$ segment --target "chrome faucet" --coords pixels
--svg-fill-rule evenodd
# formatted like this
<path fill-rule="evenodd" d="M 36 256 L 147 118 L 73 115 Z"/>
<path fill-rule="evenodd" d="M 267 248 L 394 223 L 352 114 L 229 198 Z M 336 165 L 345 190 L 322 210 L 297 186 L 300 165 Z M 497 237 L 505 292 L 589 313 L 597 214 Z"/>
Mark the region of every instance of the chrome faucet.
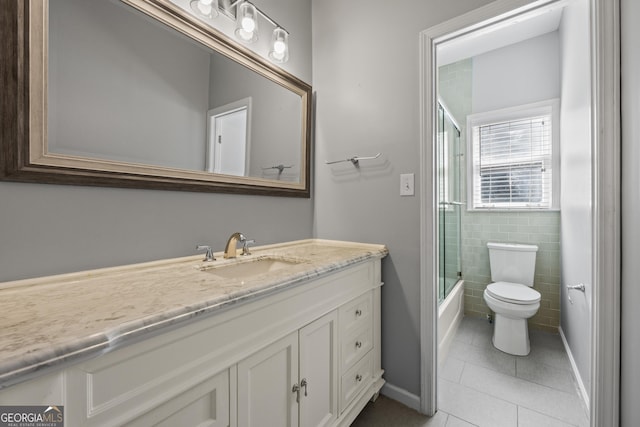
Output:
<path fill-rule="evenodd" d="M 207 262 L 214 261 L 216 260 L 213 254 L 212 249 L 210 246 L 204 245 L 198 245 L 195 249 L 199 251 L 204 250 L 206 251 L 205 259 L 204 257 L 203 261 Z"/>
<path fill-rule="evenodd" d="M 248 244 L 256 242 L 253 240 L 249 240 L 241 233 L 235 231 L 229 238 L 225 248 L 224 255 L 225 259 L 231 258 L 235 258 L 237 254 L 237 246 L 238 242 L 243 243 L 243 250 L 242 255 L 250 255 L 248 248 Z"/>

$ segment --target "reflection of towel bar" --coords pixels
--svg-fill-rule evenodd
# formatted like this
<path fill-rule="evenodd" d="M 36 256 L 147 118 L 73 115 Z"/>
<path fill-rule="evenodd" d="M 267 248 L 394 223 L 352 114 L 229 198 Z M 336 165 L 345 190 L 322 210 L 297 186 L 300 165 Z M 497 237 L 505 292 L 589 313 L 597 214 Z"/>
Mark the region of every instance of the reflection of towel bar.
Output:
<path fill-rule="evenodd" d="M 324 163 L 328 165 L 332 164 L 344 162 L 348 162 L 349 161 L 353 163 L 353 165 L 357 166 L 360 160 L 370 160 L 375 159 L 381 156 L 381 153 L 378 153 L 374 156 L 370 156 L 366 157 L 356 156 L 349 158 L 341 160 L 331 161 L 327 161 Z"/>
<path fill-rule="evenodd" d="M 284 169 L 291 168 L 294 166 L 292 165 L 287 166 L 280 164 L 279 165 L 268 167 L 262 168 L 262 170 L 278 169 L 279 173 L 282 173 Z"/>

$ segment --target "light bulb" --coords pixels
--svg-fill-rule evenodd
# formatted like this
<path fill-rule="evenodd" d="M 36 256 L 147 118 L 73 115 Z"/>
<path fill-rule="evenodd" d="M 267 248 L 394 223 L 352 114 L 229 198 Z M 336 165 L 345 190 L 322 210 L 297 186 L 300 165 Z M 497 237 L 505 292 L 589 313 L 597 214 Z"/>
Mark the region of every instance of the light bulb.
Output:
<path fill-rule="evenodd" d="M 286 48 L 286 44 L 283 41 L 279 40 L 277 41 L 275 41 L 273 47 L 274 53 L 276 53 L 282 55 L 284 52 Z"/>
<path fill-rule="evenodd" d="M 249 17 L 243 17 L 242 20 L 242 29 L 247 32 L 252 34 L 255 29 L 256 27 L 255 20 Z"/>

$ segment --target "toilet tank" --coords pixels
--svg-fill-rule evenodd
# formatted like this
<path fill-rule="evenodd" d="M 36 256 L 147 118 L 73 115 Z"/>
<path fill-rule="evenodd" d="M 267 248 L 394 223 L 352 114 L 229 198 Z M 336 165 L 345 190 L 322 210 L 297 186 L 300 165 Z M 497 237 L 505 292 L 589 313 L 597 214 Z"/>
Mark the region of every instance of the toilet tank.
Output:
<path fill-rule="evenodd" d="M 496 243 L 490 242 L 486 244 L 489 250 L 491 274 L 491 278 L 493 282 L 503 281 L 505 282 L 518 283 L 529 286 L 533 286 L 534 278 L 536 253 L 539 248 L 535 245 L 529 245 L 509 243 Z"/>

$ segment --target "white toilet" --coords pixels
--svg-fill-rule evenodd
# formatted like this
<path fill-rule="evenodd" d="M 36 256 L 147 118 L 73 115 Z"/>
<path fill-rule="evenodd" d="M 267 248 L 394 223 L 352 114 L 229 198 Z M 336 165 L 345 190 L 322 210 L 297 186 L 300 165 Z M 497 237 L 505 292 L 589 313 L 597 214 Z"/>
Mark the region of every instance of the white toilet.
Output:
<path fill-rule="evenodd" d="M 506 243 L 494 243 L 488 242 L 487 246 L 489 250 L 492 283 L 487 286 L 484 292 L 484 299 L 491 310 L 495 312 L 494 324 L 493 344 L 496 348 L 506 353 L 521 356 L 529 355 L 530 349 L 527 320 L 535 314 L 540 306 L 540 293 L 530 287 L 533 286 L 537 246 Z"/>

